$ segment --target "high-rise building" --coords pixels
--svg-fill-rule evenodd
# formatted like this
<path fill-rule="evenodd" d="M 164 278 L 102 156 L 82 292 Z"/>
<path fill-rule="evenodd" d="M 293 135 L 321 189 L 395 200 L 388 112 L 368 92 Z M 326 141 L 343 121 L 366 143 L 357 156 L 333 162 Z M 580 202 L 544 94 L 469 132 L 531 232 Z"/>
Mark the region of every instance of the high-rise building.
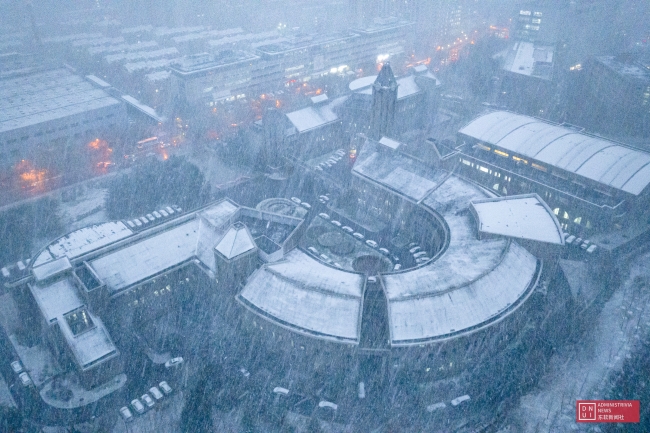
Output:
<path fill-rule="evenodd" d="M 397 99 L 397 93 L 398 85 L 389 63 L 385 63 L 382 68 L 372 87 L 373 101 L 372 99 L 371 119 L 370 136 L 377 140 L 384 136 L 392 136 L 395 117 L 395 107 Z"/>

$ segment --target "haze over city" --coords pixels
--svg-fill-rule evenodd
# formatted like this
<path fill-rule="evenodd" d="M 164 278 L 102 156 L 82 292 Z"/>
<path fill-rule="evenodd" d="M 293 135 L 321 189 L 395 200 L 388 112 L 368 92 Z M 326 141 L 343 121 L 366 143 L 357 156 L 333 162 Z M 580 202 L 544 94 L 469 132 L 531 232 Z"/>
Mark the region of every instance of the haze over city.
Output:
<path fill-rule="evenodd" d="M 12 1 L 0 2 L 0 431 L 64 433 L 215 432 L 431 433 L 594 432 L 642 432 L 650 430 L 650 251 L 650 3 L 638 0 L 322 0 Z"/>

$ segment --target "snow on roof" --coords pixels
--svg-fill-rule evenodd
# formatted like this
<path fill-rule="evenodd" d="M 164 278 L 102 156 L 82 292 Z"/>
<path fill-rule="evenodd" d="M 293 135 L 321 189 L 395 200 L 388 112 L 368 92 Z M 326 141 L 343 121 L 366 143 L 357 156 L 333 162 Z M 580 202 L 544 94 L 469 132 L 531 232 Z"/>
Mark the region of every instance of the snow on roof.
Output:
<path fill-rule="evenodd" d="M 68 324 L 64 318 L 59 321 L 60 329 L 79 365 L 84 369 L 90 368 L 98 364 L 98 361 L 117 355 L 117 350 L 108 332 L 99 318 L 86 310 L 94 325 L 95 326 L 77 335 L 73 334 Z"/>
<path fill-rule="evenodd" d="M 550 77 L 550 71 L 547 72 L 536 67 L 538 63 L 545 64 L 551 64 L 553 60 L 554 48 L 551 46 L 536 46 L 531 42 L 521 42 L 514 43 L 513 48 L 507 51 L 505 63 L 503 69 L 513 73 L 530 76 L 540 76 L 544 78 Z"/>
<path fill-rule="evenodd" d="M 119 101 L 111 97 L 104 91 L 95 87 L 88 82 L 64 69 L 60 68 L 2 80 L 0 84 L 0 132 L 3 132 L 77 115 L 113 105 L 119 104 Z"/>
<path fill-rule="evenodd" d="M 158 43 L 155 41 L 143 41 L 138 43 L 128 44 L 106 45 L 102 46 L 92 47 L 88 48 L 87 50 L 90 55 L 94 55 L 106 53 L 119 52 L 128 52 L 144 50 L 150 48 L 158 46 Z"/>
<path fill-rule="evenodd" d="M 394 140 L 387 137 L 382 137 L 379 141 L 379 143 L 392 149 L 395 150 L 403 144 L 399 142 Z"/>
<path fill-rule="evenodd" d="M 485 326 L 517 307 L 527 298 L 535 284 L 537 272 L 537 260 L 518 244 L 511 242 L 503 258 L 497 261 L 495 267 L 470 284 L 460 287 L 447 286 L 450 290 L 414 298 L 389 298 L 389 326 L 392 346 L 409 345 L 452 336 Z M 393 275 L 382 277 L 389 280 L 391 286 L 400 285 L 399 278 L 395 281 Z M 420 281 L 425 284 L 427 276 L 420 274 Z M 409 274 L 419 274 L 418 269 Z"/>
<path fill-rule="evenodd" d="M 398 100 L 412 95 L 417 93 L 421 90 L 415 81 L 414 77 L 409 75 L 409 76 L 402 77 L 397 79 L 398 89 L 397 98 Z M 363 77 L 353 81 L 349 84 L 349 88 L 351 91 L 365 94 L 372 94 L 372 86 L 377 79 L 377 75 Z"/>
<path fill-rule="evenodd" d="M 356 79 L 349 83 L 349 89 L 352 91 L 356 91 L 370 86 L 374 83 L 377 78 L 377 75 L 371 75 L 373 76 L 369 76 Z"/>
<path fill-rule="evenodd" d="M 411 96 L 417 93 L 421 90 L 415 81 L 414 76 L 411 75 L 397 79 L 398 88 L 397 99 L 407 98 L 405 97 Z"/>
<path fill-rule="evenodd" d="M 112 291 L 120 290 L 190 259 L 194 256 L 197 243 L 197 237 L 199 225 L 198 220 L 193 220 L 102 256 L 89 262 L 90 266 Z"/>
<path fill-rule="evenodd" d="M 523 156 L 561 169 L 634 195 L 639 195 L 650 183 L 650 154 L 612 141 L 578 132 L 543 120 L 502 111 L 496 111 L 477 117 L 458 132 L 486 143 Z"/>
<path fill-rule="evenodd" d="M 217 47 L 223 45 L 246 41 L 252 41 L 262 39 L 262 40 L 276 37 L 278 36 L 278 32 L 274 30 L 274 31 L 265 32 L 249 34 L 238 34 L 236 35 L 208 41 L 208 44 L 213 47 Z"/>
<path fill-rule="evenodd" d="M 412 69 L 416 72 L 420 73 L 428 71 L 428 69 L 426 65 L 423 64 L 421 65 L 416 66 Z"/>
<path fill-rule="evenodd" d="M 240 223 L 235 223 L 230 227 L 221 240 L 214 248 L 227 259 L 232 259 L 256 248 L 256 246 L 248 230 L 244 224 Z"/>
<path fill-rule="evenodd" d="M 199 258 L 210 269 L 215 270 L 213 249 L 217 242 L 222 236 L 225 230 L 224 226 L 239 209 L 235 204 L 226 199 L 200 211 L 190 220 L 161 232 L 153 232 L 151 236 L 144 238 L 118 249 L 107 253 L 89 262 L 91 267 L 102 281 L 113 291 L 118 291 L 195 257 Z"/>
<path fill-rule="evenodd" d="M 82 307 L 84 303 L 72 281 L 68 278 L 63 278 L 53 283 L 44 285 L 38 283 L 31 285 L 31 290 L 38 306 L 42 313 L 47 323 L 49 323 L 69 312 Z"/>
<path fill-rule="evenodd" d="M 328 100 L 328 98 L 327 94 L 323 94 L 317 96 L 311 97 L 311 101 L 315 104 L 323 102 Z"/>
<path fill-rule="evenodd" d="M 44 280 L 62 273 L 73 268 L 68 258 L 64 256 L 58 259 L 50 261 L 32 269 L 32 272 L 37 282 L 38 281 L 43 281 Z"/>
<path fill-rule="evenodd" d="M 289 253 L 282 262 L 263 266 L 250 277 L 247 284 L 238 296 L 238 300 L 254 312 L 280 325 L 315 336 L 354 343 L 359 343 L 360 319 L 364 276 L 332 268 L 325 265 L 296 249 Z"/>
<path fill-rule="evenodd" d="M 138 60 L 152 59 L 164 57 L 176 56 L 180 54 L 177 48 L 173 47 L 167 47 L 149 51 L 143 50 L 105 55 L 104 60 L 109 64 L 117 62 L 128 61 L 130 62 Z"/>
<path fill-rule="evenodd" d="M 163 70 L 165 71 L 159 71 L 148 74 L 145 75 L 146 79 L 151 82 L 167 80 L 171 75 L 170 71 Z"/>
<path fill-rule="evenodd" d="M 58 239 L 48 246 L 36 259 L 33 266 L 36 267 L 50 260 L 65 257 L 72 259 L 132 235 L 134 233 L 120 221 L 98 224 L 83 228 L 75 231 Z"/>
<path fill-rule="evenodd" d="M 333 111 L 331 105 L 326 105 L 312 106 L 286 114 L 287 117 L 294 126 L 299 132 L 303 132 L 320 127 L 326 124 L 333 123 L 339 119 L 338 115 Z"/>
<path fill-rule="evenodd" d="M 367 140 L 362 149 L 353 168 L 353 173 L 360 175 L 394 191 L 416 202 L 421 200 L 440 183 L 447 174 L 438 170 L 432 170 L 406 156 L 382 146 L 371 140 Z"/>
<path fill-rule="evenodd" d="M 86 78 L 99 86 L 103 88 L 107 88 L 112 86 L 111 85 L 105 81 L 94 75 L 86 75 Z"/>
<path fill-rule="evenodd" d="M 470 201 L 483 199 L 488 196 L 485 190 L 475 185 L 465 181 L 455 176 L 449 176 L 443 183 L 424 199 L 422 203 L 441 214 L 445 215 L 449 214 L 453 215 L 463 210 L 468 209 Z"/>
<path fill-rule="evenodd" d="M 474 201 L 470 204 L 477 219 L 479 233 L 495 234 L 510 237 L 562 245 L 564 241 L 561 227 L 557 219 L 551 210 L 537 194 L 522 195 Z"/>
<path fill-rule="evenodd" d="M 157 114 L 157 112 L 151 107 L 142 103 L 133 97 L 129 95 L 122 95 L 122 99 L 130 105 L 150 117 L 159 122 L 164 122 L 166 119 Z"/>

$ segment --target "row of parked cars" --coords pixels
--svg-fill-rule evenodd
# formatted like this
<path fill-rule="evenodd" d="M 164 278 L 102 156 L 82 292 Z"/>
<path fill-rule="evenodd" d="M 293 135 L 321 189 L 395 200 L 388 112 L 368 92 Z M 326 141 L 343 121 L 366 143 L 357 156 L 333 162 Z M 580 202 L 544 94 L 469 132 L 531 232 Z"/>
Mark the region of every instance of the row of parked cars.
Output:
<path fill-rule="evenodd" d="M 11 367 L 14 373 L 17 374 L 20 381 L 22 385 L 27 387 L 33 385 L 33 381 L 29 375 L 24 369 L 20 361 L 16 360 L 16 361 L 11 362 Z"/>
<path fill-rule="evenodd" d="M 311 416 L 315 408 L 317 410 L 316 414 L 321 418 L 328 420 L 332 420 L 338 411 L 338 405 L 330 401 L 324 400 L 298 393 L 292 392 L 286 388 L 277 386 L 272 391 L 275 396 L 276 404 L 280 404 L 290 410 L 304 415 Z"/>
<path fill-rule="evenodd" d="M 461 396 L 456 398 L 452 400 L 451 401 L 451 405 L 455 407 L 460 405 L 462 403 L 468 401 L 472 400 L 471 399 L 469 395 L 463 395 Z M 440 402 L 427 406 L 426 410 L 429 412 L 433 412 L 439 409 L 443 409 L 446 408 L 446 404 L 444 402 Z"/>
<path fill-rule="evenodd" d="M 345 153 L 346 152 L 342 149 L 337 149 L 339 150 L 335 151 L 333 155 L 325 161 L 320 163 L 314 167 L 317 171 L 322 171 L 325 169 L 330 168 L 337 163 L 344 157 Z"/>
<path fill-rule="evenodd" d="M 172 389 L 166 381 L 161 381 L 158 385 L 151 387 L 147 393 L 143 394 L 140 398 L 136 398 L 131 401 L 130 406 L 135 412 L 137 414 L 143 414 L 147 410 L 153 408 L 155 405 L 163 400 L 165 396 L 170 395 L 173 391 Z M 128 406 L 123 406 L 119 411 L 121 416 L 125 421 L 129 421 L 133 419 L 133 414 Z"/>
<path fill-rule="evenodd" d="M 146 214 L 145 216 L 126 221 L 128 226 L 133 229 L 147 225 L 150 223 L 160 219 L 168 217 L 174 214 L 182 212 L 182 209 L 176 205 L 172 205 L 156 211 Z"/>
<path fill-rule="evenodd" d="M 563 233 L 564 238 L 565 240 L 565 244 L 579 247 L 583 250 L 590 254 L 595 252 L 598 247 L 593 243 L 589 240 L 584 239 L 580 237 L 576 237 L 575 235 L 571 235 L 568 233 Z"/>

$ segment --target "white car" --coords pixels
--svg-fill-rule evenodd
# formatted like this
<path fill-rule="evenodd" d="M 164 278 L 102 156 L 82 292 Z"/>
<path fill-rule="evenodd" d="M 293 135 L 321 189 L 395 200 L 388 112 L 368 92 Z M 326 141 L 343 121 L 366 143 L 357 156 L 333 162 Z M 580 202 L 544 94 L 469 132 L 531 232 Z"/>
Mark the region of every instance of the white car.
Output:
<path fill-rule="evenodd" d="M 154 386 L 149 389 L 149 393 L 153 396 L 156 401 L 162 400 L 164 396 L 163 395 L 159 388 Z"/>
<path fill-rule="evenodd" d="M 328 214 L 324 213 L 320 213 L 319 216 L 324 219 L 329 220 L 330 218 Z"/>
<path fill-rule="evenodd" d="M 119 409 L 120 414 L 125 421 L 129 421 L 132 420 L 133 416 L 131 412 L 128 407 L 125 406 Z"/>
<path fill-rule="evenodd" d="M 354 231 L 351 227 L 347 226 L 343 226 L 342 229 L 343 230 L 349 233 L 353 233 Z"/>
<path fill-rule="evenodd" d="M 166 381 L 161 381 L 159 384 L 159 388 L 167 395 L 171 394 L 172 393 L 172 389 L 168 384 Z"/>
<path fill-rule="evenodd" d="M 421 251 L 419 252 L 415 253 L 414 252 L 413 257 L 416 258 L 416 259 L 427 255 L 427 252 L 425 251 Z"/>
<path fill-rule="evenodd" d="M 318 405 L 321 408 L 325 408 L 325 407 L 329 408 L 333 410 L 337 410 L 338 406 L 334 403 L 327 401 L 323 401 L 325 400 L 321 401 L 320 401 Z"/>
<path fill-rule="evenodd" d="M 131 401 L 131 405 L 136 412 L 140 414 L 144 413 L 145 412 L 145 408 L 142 403 L 139 399 L 135 399 Z"/>
<path fill-rule="evenodd" d="M 149 220 L 150 221 L 154 221 L 155 219 L 153 215 L 151 214 L 147 214 L 146 216 Z"/>
<path fill-rule="evenodd" d="M 452 400 L 451 402 L 452 406 L 457 406 L 463 402 L 465 401 L 469 401 L 470 399 L 469 395 L 463 395 Z"/>
<path fill-rule="evenodd" d="M 142 226 L 142 222 L 138 219 L 134 219 L 136 220 L 133 220 L 136 226 Z"/>
<path fill-rule="evenodd" d="M 416 246 L 412 248 L 408 251 L 412 254 L 413 254 L 421 250 L 421 247 L 420 246 Z"/>
<path fill-rule="evenodd" d="M 402 264 L 396 264 L 395 266 L 394 264 L 394 269 L 392 270 L 396 271 L 400 270 L 402 266 L 400 265 Z"/>
<path fill-rule="evenodd" d="M 157 211 L 153 211 L 152 213 L 155 218 L 160 218 L 163 216 Z"/>
<path fill-rule="evenodd" d="M 306 202 L 302 202 L 301 204 L 300 202 L 300 205 L 307 209 L 311 209 L 311 205 L 310 204 Z"/>
<path fill-rule="evenodd" d="M 329 197 L 328 197 L 325 195 L 320 195 L 319 198 L 325 201 L 329 201 Z"/>
<path fill-rule="evenodd" d="M 11 367 L 14 372 L 14 373 L 18 374 L 22 372 L 23 370 L 22 363 L 21 365 L 20 361 L 14 361 L 12 362 L 11 363 Z"/>
<path fill-rule="evenodd" d="M 174 214 L 175 212 L 171 207 L 167 206 L 165 209 L 170 215 Z"/>
<path fill-rule="evenodd" d="M 573 243 L 576 238 L 574 235 L 570 235 L 572 236 L 567 237 L 564 243 L 569 245 Z"/>
<path fill-rule="evenodd" d="M 176 211 L 180 213 L 181 211 L 182 213 L 182 208 L 181 208 L 177 205 L 172 205 L 172 208 Z"/>
<path fill-rule="evenodd" d="M 323 168 L 320 166 L 316 166 L 314 167 L 316 170 L 323 171 Z"/>
<path fill-rule="evenodd" d="M 183 363 L 183 361 L 184 361 L 182 357 L 174 357 L 176 358 L 171 358 L 171 359 L 165 362 L 165 367 L 168 368 L 174 367 L 178 365 Z"/>
<path fill-rule="evenodd" d="M 307 249 L 314 254 L 318 255 L 319 253 L 317 249 L 313 247 L 308 247 Z"/>
<path fill-rule="evenodd" d="M 149 394 L 146 393 L 141 396 L 141 400 L 146 404 L 146 406 L 150 408 L 154 406 L 155 404 L 155 403 Z"/>
<path fill-rule="evenodd" d="M 328 263 L 328 264 L 332 262 L 332 261 L 328 256 L 324 254 L 320 254 L 320 258 L 327 263 Z"/>
<path fill-rule="evenodd" d="M 276 387 L 273 389 L 273 393 L 282 395 L 286 395 L 285 396 L 289 394 L 289 390 L 285 388 L 281 387 Z"/>
<path fill-rule="evenodd" d="M 388 250 L 385 248 L 379 248 L 379 251 L 383 254 L 387 256 L 391 255 L 390 254 L 389 250 Z"/>
<path fill-rule="evenodd" d="M 586 249 L 587 253 L 593 253 L 597 248 L 598 247 L 594 244 L 591 245 Z"/>
<path fill-rule="evenodd" d="M 431 259 L 430 258 L 426 256 L 422 256 L 424 257 L 417 258 L 416 261 L 417 264 L 421 264 L 426 262 Z"/>
<path fill-rule="evenodd" d="M 331 223 L 336 226 L 339 227 L 341 227 L 341 223 L 339 221 L 333 220 L 332 219 Z"/>
<path fill-rule="evenodd" d="M 361 240 L 365 238 L 364 237 L 361 233 L 356 232 L 352 235 L 356 238 Z"/>
<path fill-rule="evenodd" d="M 170 216 L 169 215 L 165 210 L 161 209 L 160 211 L 159 209 L 159 213 L 164 217 Z"/>
<path fill-rule="evenodd" d="M 366 243 L 369 246 L 373 248 L 377 248 L 378 244 L 374 241 L 372 240 L 366 240 L 365 244 Z"/>
<path fill-rule="evenodd" d="M 26 372 L 22 372 L 19 374 L 19 378 L 23 386 L 28 386 L 33 385 L 33 383 L 28 373 Z"/>

